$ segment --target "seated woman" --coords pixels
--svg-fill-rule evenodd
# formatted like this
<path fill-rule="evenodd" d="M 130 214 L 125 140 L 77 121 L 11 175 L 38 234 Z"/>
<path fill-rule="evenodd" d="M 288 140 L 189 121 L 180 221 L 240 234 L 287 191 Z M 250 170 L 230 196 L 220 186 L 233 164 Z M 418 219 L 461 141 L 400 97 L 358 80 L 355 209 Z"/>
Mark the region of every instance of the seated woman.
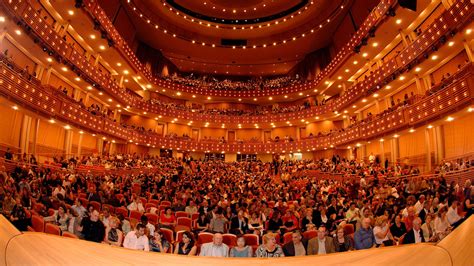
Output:
<path fill-rule="evenodd" d="M 263 224 L 261 220 L 258 216 L 257 212 L 252 212 L 251 216 L 248 222 L 249 224 L 249 228 L 251 231 L 252 229 L 254 234 L 261 235 L 261 233 L 263 230 Z"/>
<path fill-rule="evenodd" d="M 387 222 L 388 220 L 387 216 L 383 215 L 378 217 L 377 217 L 375 222 L 375 226 L 373 230 L 374 235 L 376 244 L 378 248 L 382 244 L 385 246 L 392 246 L 393 244 L 393 238 L 390 231 L 390 226 Z"/>
<path fill-rule="evenodd" d="M 437 240 L 441 240 L 451 231 L 451 227 L 449 222 L 447 218 L 447 214 L 448 208 L 445 206 L 438 210 L 438 215 L 435 220 L 434 222 L 434 226 L 436 237 L 439 239 Z"/>
<path fill-rule="evenodd" d="M 230 251 L 230 257 L 252 257 L 253 251 L 251 246 L 246 245 L 245 240 L 243 237 L 239 237 L 237 240 L 237 246 L 233 247 Z"/>
<path fill-rule="evenodd" d="M 176 223 L 176 219 L 174 215 L 173 216 L 172 211 L 170 207 L 166 207 L 165 212 L 160 215 L 160 220 L 159 222 L 162 227 L 164 227 L 172 229 L 175 227 Z"/>
<path fill-rule="evenodd" d="M 16 197 L 16 203 L 13 207 L 12 211 L 10 213 L 10 220 L 15 227 L 20 231 L 26 231 L 29 221 L 26 214 L 24 207 L 22 204 L 22 200 L 18 197 L 17 199 Z"/>
<path fill-rule="evenodd" d="M 285 214 L 282 219 L 283 221 L 283 223 L 286 228 L 285 227 L 285 232 L 290 232 L 294 230 L 298 229 L 299 225 L 298 219 L 293 213 L 291 210 L 287 210 L 285 213 Z"/>
<path fill-rule="evenodd" d="M 162 233 L 160 230 L 155 230 L 153 236 L 150 238 L 149 242 L 150 246 L 150 251 L 165 253 L 167 253 L 170 248 L 170 243 L 164 238 Z"/>
<path fill-rule="evenodd" d="M 301 224 L 301 229 L 302 231 L 306 231 L 312 226 L 314 226 L 313 219 L 313 209 L 311 208 L 307 208 L 305 211 L 305 217 L 302 218 Z"/>
<path fill-rule="evenodd" d="M 334 238 L 334 244 L 336 252 L 339 252 L 350 251 L 354 249 L 354 242 L 352 237 L 348 235 L 344 235 L 344 231 L 343 226 L 339 226 L 336 231 L 336 235 Z"/>
<path fill-rule="evenodd" d="M 182 240 L 176 244 L 175 251 L 174 249 L 174 254 L 185 255 L 192 256 L 196 255 L 197 250 L 192 233 L 188 231 L 187 231 L 183 233 Z"/>
<path fill-rule="evenodd" d="M 390 230 L 394 239 L 394 240 L 399 241 L 400 237 L 406 233 L 407 232 L 405 224 L 402 221 L 402 215 L 400 214 L 398 215 L 396 215 L 394 219 L 394 223 L 391 225 Z"/>
<path fill-rule="evenodd" d="M 109 220 L 109 225 L 106 229 L 104 242 L 111 245 L 116 246 L 121 246 L 123 238 L 123 234 L 121 230 L 117 229 L 120 223 L 119 219 L 116 217 L 110 217 Z"/>
<path fill-rule="evenodd" d="M 46 217 L 44 219 L 45 222 L 52 222 L 59 226 L 59 227 L 63 232 L 68 230 L 69 226 L 69 222 L 71 218 L 70 214 L 68 209 L 66 213 L 66 208 L 64 205 L 60 205 L 58 209 L 52 216 Z"/>
<path fill-rule="evenodd" d="M 201 212 L 200 211 L 198 219 L 196 221 L 196 229 L 195 231 L 196 233 L 208 231 L 209 229 L 209 225 L 210 221 L 206 214 L 207 213 Z"/>
<path fill-rule="evenodd" d="M 436 241 L 435 239 L 434 220 L 434 215 L 432 214 L 427 214 L 425 218 L 425 222 L 421 227 L 421 229 L 423 233 L 424 238 L 426 242 L 431 242 Z"/>
<path fill-rule="evenodd" d="M 272 233 L 268 233 L 263 236 L 263 244 L 258 247 L 256 251 L 256 257 L 264 258 L 267 257 L 284 257 L 284 255 L 282 247 L 276 243 L 276 234 Z"/>

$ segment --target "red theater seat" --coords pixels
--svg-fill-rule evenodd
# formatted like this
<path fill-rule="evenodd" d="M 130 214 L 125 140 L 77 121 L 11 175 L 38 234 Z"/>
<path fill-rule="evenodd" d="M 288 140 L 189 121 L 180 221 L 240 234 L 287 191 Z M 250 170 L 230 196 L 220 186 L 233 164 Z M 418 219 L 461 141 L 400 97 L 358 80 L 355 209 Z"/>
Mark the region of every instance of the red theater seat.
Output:
<path fill-rule="evenodd" d="M 61 229 L 57 225 L 49 223 L 46 223 L 45 227 L 45 231 L 44 232 L 48 234 L 51 234 L 60 236 L 61 234 Z"/>

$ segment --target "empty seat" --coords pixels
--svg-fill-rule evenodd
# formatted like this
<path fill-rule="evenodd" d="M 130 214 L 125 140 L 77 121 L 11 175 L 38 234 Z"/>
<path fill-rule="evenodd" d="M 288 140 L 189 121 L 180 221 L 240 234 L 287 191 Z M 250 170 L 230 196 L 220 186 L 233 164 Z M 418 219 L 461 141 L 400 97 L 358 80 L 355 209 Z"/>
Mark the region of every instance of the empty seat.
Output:
<path fill-rule="evenodd" d="M 198 239 L 197 241 L 198 245 L 203 245 L 201 244 L 212 242 L 213 240 L 213 234 L 211 233 L 206 232 L 202 232 L 198 234 Z"/>
<path fill-rule="evenodd" d="M 79 237 L 72 233 L 68 232 L 63 232 L 62 235 L 64 237 L 72 238 L 77 239 L 79 239 Z"/>
<path fill-rule="evenodd" d="M 48 222 L 45 226 L 45 228 L 44 232 L 48 234 L 51 234 L 60 236 L 61 234 L 61 229 L 57 225 L 49 223 Z"/>
<path fill-rule="evenodd" d="M 223 234 L 223 243 L 224 243 L 230 247 L 228 248 L 231 248 L 237 245 L 237 236 L 233 234 Z"/>
<path fill-rule="evenodd" d="M 44 230 L 45 226 L 43 217 L 36 215 L 32 215 L 31 220 L 32 227 L 35 232 L 44 232 Z"/>

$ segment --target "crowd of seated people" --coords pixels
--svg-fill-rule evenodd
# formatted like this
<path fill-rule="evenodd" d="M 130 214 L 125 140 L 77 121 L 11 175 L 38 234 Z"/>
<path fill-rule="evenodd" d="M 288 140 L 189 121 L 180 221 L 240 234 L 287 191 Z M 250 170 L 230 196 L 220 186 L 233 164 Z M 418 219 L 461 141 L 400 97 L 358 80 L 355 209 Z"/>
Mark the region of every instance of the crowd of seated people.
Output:
<path fill-rule="evenodd" d="M 225 108 L 227 109 L 210 108 L 206 109 L 202 107 L 199 107 L 172 102 L 161 101 L 155 98 L 151 98 L 148 102 L 154 105 L 157 105 L 165 109 L 171 109 L 185 111 L 202 114 L 211 115 L 243 116 L 249 116 L 264 115 L 273 114 L 288 113 L 293 112 L 300 111 L 311 108 L 313 106 L 319 106 L 317 101 L 313 104 L 307 101 L 300 104 L 277 106 L 279 105 L 258 106 L 254 108 L 249 109 L 245 109 Z M 321 105 L 327 104 L 325 100 L 322 100 L 320 104 Z"/>
<path fill-rule="evenodd" d="M 136 175 L 107 175 L 53 170 L 39 166 L 20 165 L 11 171 L 0 168 L 0 186 L 1 211 L 19 230 L 27 230 L 31 214 L 57 226 L 64 232 L 68 232 L 88 241 L 100 242 L 132 249 L 190 255 L 251 257 L 274 257 L 324 254 L 400 244 L 439 241 L 474 211 L 472 184 L 468 179 L 465 184 L 448 183 L 442 175 L 434 178 L 388 177 L 403 174 L 394 167 L 385 168 L 372 159 L 368 164 L 334 156 L 333 158 L 310 161 L 237 162 L 205 161 L 154 157 L 148 162 L 157 170 Z M 310 178 L 305 174 L 307 169 L 342 173 L 344 178 L 339 180 Z M 222 233 L 233 233 L 238 239 L 236 243 L 224 243 Z M 247 243 L 246 233 L 261 236 L 262 242 Z M 176 241 L 168 233 L 174 230 L 186 230 Z M 208 243 L 199 242 L 200 237 L 207 232 L 214 234 Z M 183 227 L 179 217 L 188 217 L 195 221 Z"/>
<path fill-rule="evenodd" d="M 160 78 L 176 83 L 188 86 L 216 90 L 237 90 L 241 91 L 271 89 L 288 87 L 292 85 L 303 83 L 297 74 L 295 77 L 290 76 L 286 76 L 275 78 L 263 79 L 265 78 L 255 78 L 243 81 L 226 79 L 222 80 L 209 76 L 200 76 L 193 74 L 186 76 L 180 76 L 176 74 L 168 76 L 163 76 Z"/>
<path fill-rule="evenodd" d="M 452 75 L 448 72 L 442 75 L 441 79 L 437 84 L 433 76 L 433 74 L 430 75 L 431 79 L 431 88 L 426 91 L 425 95 L 428 96 L 432 95 L 443 89 L 447 86 L 453 83 L 457 80 L 456 74 L 460 72 L 470 65 L 470 62 L 467 58 L 463 64 L 458 64 L 456 73 L 455 74 L 454 75 Z"/>

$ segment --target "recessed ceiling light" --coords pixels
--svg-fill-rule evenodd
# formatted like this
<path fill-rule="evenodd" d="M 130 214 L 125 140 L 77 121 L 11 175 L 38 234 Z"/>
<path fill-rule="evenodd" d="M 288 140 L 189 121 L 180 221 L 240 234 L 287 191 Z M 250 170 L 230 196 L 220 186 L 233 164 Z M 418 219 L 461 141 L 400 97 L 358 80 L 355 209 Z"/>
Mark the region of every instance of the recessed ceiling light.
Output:
<path fill-rule="evenodd" d="M 78 77 L 75 78 L 76 81 L 80 81 L 81 79 Z"/>
<path fill-rule="evenodd" d="M 354 65 L 357 65 L 359 63 L 357 62 L 359 61 L 355 60 L 353 62 Z"/>
<path fill-rule="evenodd" d="M 427 128 L 430 129 L 434 127 L 432 125 L 428 125 Z"/>
<path fill-rule="evenodd" d="M 209 100 L 211 100 L 211 97 L 209 96 L 206 98 Z"/>
<path fill-rule="evenodd" d="M 363 53 L 362 55 L 363 57 L 367 57 L 368 55 L 368 53 Z"/>
<path fill-rule="evenodd" d="M 400 75 L 399 80 L 404 80 L 406 78 L 403 76 L 401 76 Z"/>
<path fill-rule="evenodd" d="M 91 34 L 90 37 L 92 39 L 96 39 L 96 36 L 93 34 Z"/>
<path fill-rule="evenodd" d="M 68 14 L 72 16 L 73 14 L 74 16 L 74 11 L 72 10 L 68 10 Z"/>
<path fill-rule="evenodd" d="M 433 60 L 435 60 L 439 57 L 437 55 L 433 55 L 431 58 Z"/>
<path fill-rule="evenodd" d="M 446 121 L 449 122 L 453 121 L 454 119 L 454 118 L 450 116 L 448 117 L 447 117 Z"/>
<path fill-rule="evenodd" d="M 4 16 L 0 16 L 0 22 L 5 22 L 5 17 Z"/>
<path fill-rule="evenodd" d="M 102 50 L 105 50 L 107 48 L 103 45 L 101 45 L 98 47 Z"/>
<path fill-rule="evenodd" d="M 415 132 L 415 128 L 414 130 L 413 128 L 408 131 L 411 133 Z"/>
<path fill-rule="evenodd" d="M 15 110 L 18 110 L 19 108 L 15 105 L 11 107 Z"/>
<path fill-rule="evenodd" d="M 377 41 L 376 43 L 375 41 L 372 45 L 373 47 L 377 47 L 378 45 Z"/>
<path fill-rule="evenodd" d="M 362 101 L 363 103 L 367 102 L 367 99 L 363 99 Z"/>
<path fill-rule="evenodd" d="M 55 122 L 55 120 L 54 119 L 50 119 L 49 122 L 49 123 L 54 124 Z"/>
<path fill-rule="evenodd" d="M 415 72 L 417 72 L 421 71 L 421 68 L 420 67 L 416 67 L 415 70 Z"/>
<path fill-rule="evenodd" d="M 119 66 L 121 66 L 123 65 L 119 62 L 118 61 L 117 66 L 121 67 Z"/>
<path fill-rule="evenodd" d="M 402 22 L 402 20 L 401 19 L 397 19 L 396 22 L 396 24 L 401 24 Z"/>
<path fill-rule="evenodd" d="M 472 30 L 473 29 L 467 29 L 466 32 L 466 34 L 471 34 Z"/>
<path fill-rule="evenodd" d="M 123 72 L 126 76 L 127 74 L 128 76 L 129 72 L 128 70 L 124 70 Z"/>
<path fill-rule="evenodd" d="M 452 47 L 453 46 L 455 42 L 454 41 L 450 41 L 448 44 L 448 46 Z"/>
<path fill-rule="evenodd" d="M 53 60 L 53 59 L 49 57 L 46 59 L 48 62 L 52 62 Z"/>
<path fill-rule="evenodd" d="M 17 35 L 21 35 L 21 31 L 18 29 L 19 30 L 15 30 L 15 32 Z"/>
<path fill-rule="evenodd" d="M 67 67 L 63 67 L 61 68 L 63 72 L 67 72 L 68 71 Z"/>
<path fill-rule="evenodd" d="M 349 69 L 345 69 L 345 71 L 347 74 L 350 70 Z"/>
<path fill-rule="evenodd" d="M 288 98 L 287 94 L 286 96 L 285 94 L 284 98 Z"/>
<path fill-rule="evenodd" d="M 66 125 L 63 127 L 67 130 L 70 130 L 72 128 L 68 125 Z"/>

